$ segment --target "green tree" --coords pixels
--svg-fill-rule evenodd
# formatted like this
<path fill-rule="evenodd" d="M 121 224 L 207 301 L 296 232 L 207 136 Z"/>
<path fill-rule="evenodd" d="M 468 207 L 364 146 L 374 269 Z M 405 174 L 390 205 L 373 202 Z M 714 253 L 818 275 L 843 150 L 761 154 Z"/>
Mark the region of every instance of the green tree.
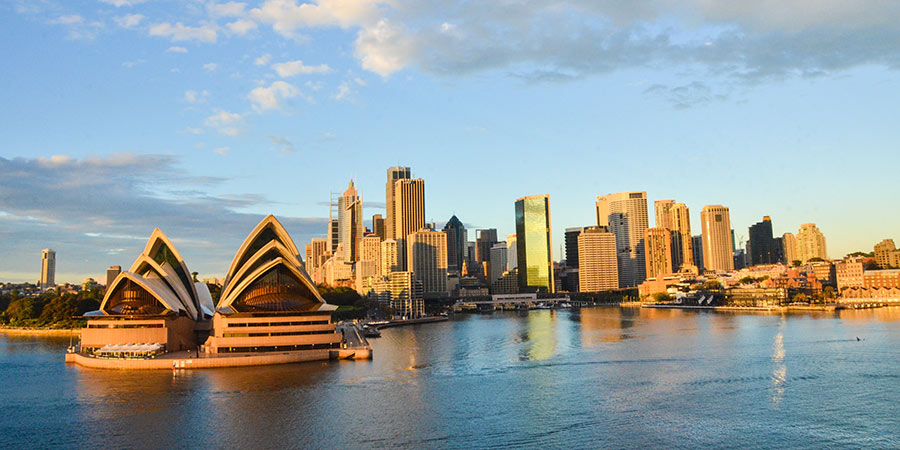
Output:
<path fill-rule="evenodd" d="M 668 302 L 672 301 L 672 298 L 668 293 L 664 292 L 658 292 L 652 295 L 655 302 L 660 303 Z"/>
<path fill-rule="evenodd" d="M 740 280 L 741 285 L 742 284 L 751 284 L 757 281 L 754 277 L 748 276 L 745 277 Z"/>
<path fill-rule="evenodd" d="M 23 297 L 12 301 L 6 309 L 3 314 L 4 321 L 14 326 L 26 326 L 31 325 L 32 320 L 40 316 L 42 307 L 39 299 L 27 297 Z"/>
<path fill-rule="evenodd" d="M 807 295 L 803 293 L 798 293 L 793 296 L 792 301 L 798 303 L 809 303 L 809 299 Z"/>
<path fill-rule="evenodd" d="M 722 289 L 722 283 L 717 280 L 708 280 L 703 285 L 704 289 L 711 290 L 715 290 Z"/>

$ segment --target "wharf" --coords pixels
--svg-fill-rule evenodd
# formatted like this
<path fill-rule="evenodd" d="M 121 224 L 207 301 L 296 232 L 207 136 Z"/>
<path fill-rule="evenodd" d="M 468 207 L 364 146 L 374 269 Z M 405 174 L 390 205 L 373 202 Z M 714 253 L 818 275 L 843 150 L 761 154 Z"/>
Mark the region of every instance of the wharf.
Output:
<path fill-rule="evenodd" d="M 449 317 L 439 316 L 430 316 L 416 319 L 398 320 L 394 320 L 374 326 L 378 330 L 385 328 L 430 323 L 440 322 L 447 321 Z"/>

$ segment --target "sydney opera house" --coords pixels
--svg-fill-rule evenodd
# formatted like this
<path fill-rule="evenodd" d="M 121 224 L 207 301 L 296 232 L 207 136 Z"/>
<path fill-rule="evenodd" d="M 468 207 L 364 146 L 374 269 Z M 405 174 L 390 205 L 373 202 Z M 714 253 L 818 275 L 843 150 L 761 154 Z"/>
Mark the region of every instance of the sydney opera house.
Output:
<path fill-rule="evenodd" d="M 264 354 L 274 352 L 304 352 L 316 355 L 312 359 L 328 359 L 330 350 L 341 348 L 342 335 L 336 331 L 330 316 L 336 307 L 325 302 L 308 275 L 295 244 L 281 224 L 271 215 L 262 220 L 244 241 L 230 264 L 218 302 L 215 306 L 205 283 L 193 281 L 188 267 L 170 240 L 158 229 L 154 231 L 143 252 L 128 270 L 120 273 L 109 286 L 99 310 L 86 314 L 88 321 L 81 338 L 81 353 L 95 357 L 148 357 L 187 350 L 210 358 L 220 354 Z"/>

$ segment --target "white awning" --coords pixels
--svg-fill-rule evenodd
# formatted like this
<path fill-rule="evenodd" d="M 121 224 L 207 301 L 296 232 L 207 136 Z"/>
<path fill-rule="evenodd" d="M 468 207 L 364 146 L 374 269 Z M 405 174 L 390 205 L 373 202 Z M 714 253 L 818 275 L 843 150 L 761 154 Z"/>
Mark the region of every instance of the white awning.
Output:
<path fill-rule="evenodd" d="M 149 344 L 108 344 L 97 350 L 97 353 L 109 353 L 113 354 L 118 353 L 142 353 L 159 351 L 163 348 L 163 344 L 154 343 Z"/>

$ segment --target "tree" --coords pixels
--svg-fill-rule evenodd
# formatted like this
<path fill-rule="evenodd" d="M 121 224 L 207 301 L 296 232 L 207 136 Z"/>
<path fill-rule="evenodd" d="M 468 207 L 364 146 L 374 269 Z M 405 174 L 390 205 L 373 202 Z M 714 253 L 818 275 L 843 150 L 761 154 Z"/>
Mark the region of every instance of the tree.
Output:
<path fill-rule="evenodd" d="M 713 290 L 722 289 L 722 284 L 717 280 L 709 280 L 704 283 L 703 287 L 708 290 Z"/>
<path fill-rule="evenodd" d="M 808 262 L 823 262 L 824 260 L 823 258 L 819 257 L 815 257 L 808 259 L 807 263 Z"/>
<path fill-rule="evenodd" d="M 835 296 L 834 289 L 832 286 L 826 286 L 823 290 L 823 298 L 828 300 L 832 300 Z"/>
<path fill-rule="evenodd" d="M 803 293 L 798 293 L 797 295 L 796 293 L 792 299 L 793 302 L 802 303 L 809 303 L 809 300 L 807 296 Z"/>
<path fill-rule="evenodd" d="M 192 272 L 192 279 L 195 283 L 199 281 L 197 278 L 198 274 L 198 272 Z"/>
<path fill-rule="evenodd" d="M 793 260 L 791 264 L 794 267 L 798 267 L 803 263 L 799 260 Z"/>
<path fill-rule="evenodd" d="M 669 302 L 673 299 L 672 298 L 668 293 L 664 292 L 658 292 L 652 295 L 655 302 L 660 303 Z"/>
<path fill-rule="evenodd" d="M 751 284 L 757 281 L 754 277 L 749 276 L 742 278 L 740 281 L 741 284 Z"/>

